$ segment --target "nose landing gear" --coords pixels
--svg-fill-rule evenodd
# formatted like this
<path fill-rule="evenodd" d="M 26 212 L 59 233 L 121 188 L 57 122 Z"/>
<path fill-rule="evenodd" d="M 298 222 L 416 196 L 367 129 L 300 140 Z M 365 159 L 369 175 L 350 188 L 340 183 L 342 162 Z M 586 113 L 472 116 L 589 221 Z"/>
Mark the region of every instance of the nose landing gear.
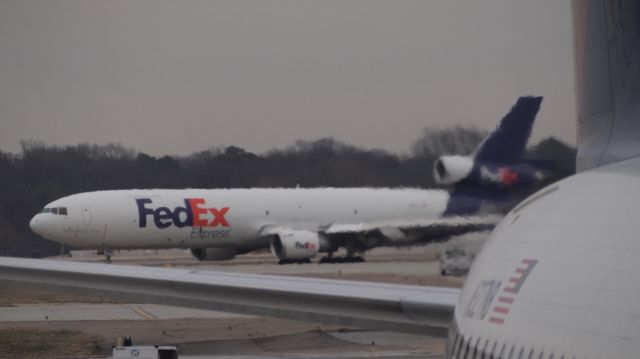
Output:
<path fill-rule="evenodd" d="M 97 253 L 99 255 L 104 255 L 105 257 L 105 263 L 112 263 L 112 260 L 113 250 L 109 249 L 101 249 L 103 250 L 98 250 Z"/>

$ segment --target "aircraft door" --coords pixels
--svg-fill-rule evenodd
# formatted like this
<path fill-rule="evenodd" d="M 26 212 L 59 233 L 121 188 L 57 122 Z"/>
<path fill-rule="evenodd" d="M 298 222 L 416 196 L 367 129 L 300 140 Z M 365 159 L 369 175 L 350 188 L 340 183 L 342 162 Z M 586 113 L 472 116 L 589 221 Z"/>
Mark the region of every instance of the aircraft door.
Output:
<path fill-rule="evenodd" d="M 90 209 L 90 207 L 86 205 L 84 206 L 82 206 L 82 210 L 83 222 L 85 225 L 90 225 L 92 221 L 92 217 Z"/>

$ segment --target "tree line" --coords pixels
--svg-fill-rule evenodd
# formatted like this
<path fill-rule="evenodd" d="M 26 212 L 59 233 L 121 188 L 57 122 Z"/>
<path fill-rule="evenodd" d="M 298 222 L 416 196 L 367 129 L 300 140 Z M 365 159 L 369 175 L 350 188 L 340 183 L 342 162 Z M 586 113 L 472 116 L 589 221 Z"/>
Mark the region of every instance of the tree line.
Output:
<path fill-rule="evenodd" d="M 58 198 L 79 192 L 114 189 L 185 188 L 315 187 L 407 187 L 430 188 L 437 187 L 433 179 L 433 163 L 441 154 L 470 154 L 484 137 L 485 133 L 473 128 L 456 127 L 445 129 L 427 128 L 412 146 L 409 154 L 399 155 L 380 149 L 364 149 L 328 138 L 311 141 L 297 141 L 293 145 L 261 154 L 252 153 L 238 147 L 214 147 L 185 156 L 153 156 L 116 144 L 99 145 L 86 143 L 70 146 L 50 146 L 34 141 L 23 141 L 21 154 L 0 152 L 0 256 L 42 257 L 59 254 L 60 244 L 41 239 L 28 228 L 29 219 L 46 204 Z M 573 174 L 575 166 L 575 149 L 553 138 L 547 138 L 529 148 L 529 157 L 553 160 L 555 165 L 550 182 Z"/>

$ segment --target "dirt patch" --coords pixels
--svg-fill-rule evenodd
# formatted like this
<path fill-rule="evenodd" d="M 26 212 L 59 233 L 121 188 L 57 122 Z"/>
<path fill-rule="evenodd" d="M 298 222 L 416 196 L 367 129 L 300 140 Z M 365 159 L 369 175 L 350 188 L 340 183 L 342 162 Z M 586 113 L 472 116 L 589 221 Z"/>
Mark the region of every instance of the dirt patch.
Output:
<path fill-rule="evenodd" d="M 78 331 L 64 330 L 17 329 L 0 329 L 0 357 L 5 359 L 14 358 L 82 358 L 99 354 L 103 351 L 99 345 L 96 337 Z"/>
<path fill-rule="evenodd" d="M 9 307 L 26 304 L 61 303 L 127 303 L 103 298 L 70 293 L 42 290 L 37 288 L 35 284 L 31 284 L 27 287 L 13 282 L 6 282 L 2 281 L 0 284 L 0 307 Z"/>

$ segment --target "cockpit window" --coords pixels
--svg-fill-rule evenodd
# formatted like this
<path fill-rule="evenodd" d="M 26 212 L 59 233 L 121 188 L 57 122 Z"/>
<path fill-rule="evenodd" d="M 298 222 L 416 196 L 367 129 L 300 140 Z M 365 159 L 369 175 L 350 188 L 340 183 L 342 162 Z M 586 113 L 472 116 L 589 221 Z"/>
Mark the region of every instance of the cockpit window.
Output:
<path fill-rule="evenodd" d="M 65 215 L 65 217 L 68 213 L 67 208 L 65 207 L 57 207 L 53 208 L 45 207 L 39 212 L 42 213 L 51 213 L 57 215 Z"/>

